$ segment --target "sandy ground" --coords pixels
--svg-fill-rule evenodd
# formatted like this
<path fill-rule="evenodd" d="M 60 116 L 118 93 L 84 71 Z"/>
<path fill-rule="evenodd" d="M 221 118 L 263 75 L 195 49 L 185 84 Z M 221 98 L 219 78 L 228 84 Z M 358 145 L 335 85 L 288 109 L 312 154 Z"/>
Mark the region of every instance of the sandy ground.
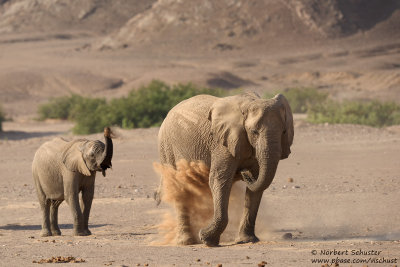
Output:
<path fill-rule="evenodd" d="M 200 245 L 182 247 L 153 245 L 155 241 L 160 240 L 156 227 L 162 220 L 162 215 L 170 208 L 163 204 L 157 207 L 151 196 L 158 185 L 158 179 L 151 164 L 158 159 L 156 143 L 158 128 L 129 130 L 114 129 L 118 136 L 114 141 L 113 170 L 108 172 L 106 178 L 98 175 L 89 225 L 94 235 L 86 237 L 72 237 L 72 219 L 66 202 L 61 205 L 59 221 L 63 236 L 40 238 L 41 216 L 31 173 L 31 163 L 35 150 L 44 142 L 58 136 L 76 138 L 70 134 L 71 124 L 63 122 L 20 123 L 6 122 L 0 135 L 0 266 L 38 266 L 33 261 L 59 256 L 71 256 L 84 259 L 83 266 L 155 266 L 257 266 L 265 260 L 268 266 L 320 266 L 338 259 L 341 266 L 394 266 L 400 264 L 400 215 L 399 211 L 400 195 L 400 170 L 398 153 L 400 149 L 400 128 L 396 126 L 383 129 L 349 125 L 311 125 L 296 116 L 295 123 L 295 139 L 290 158 L 281 162 L 275 180 L 265 192 L 255 230 L 262 241 L 256 244 L 235 245 L 234 241 L 241 207 L 237 205 L 230 210 L 230 224 L 223 236 L 221 247 L 211 248 Z M 91 139 L 102 139 L 101 134 L 86 136 Z M 292 233 L 292 239 L 283 239 L 285 233 Z M 379 259 L 392 261 L 384 263 L 372 263 Z M 312 263 L 313 259 L 326 260 L 327 262 Z M 240 197 L 240 183 L 235 193 Z M 372 251 L 372 255 L 362 255 Z"/>

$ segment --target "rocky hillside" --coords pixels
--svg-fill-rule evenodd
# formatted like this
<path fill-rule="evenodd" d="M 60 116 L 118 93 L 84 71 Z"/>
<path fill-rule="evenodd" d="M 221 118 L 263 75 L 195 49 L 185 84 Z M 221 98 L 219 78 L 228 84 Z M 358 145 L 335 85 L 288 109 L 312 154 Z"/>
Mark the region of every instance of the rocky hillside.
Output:
<path fill-rule="evenodd" d="M 323 90 L 338 99 L 375 99 L 400 101 L 400 0 L 259 0 L 255 1 L 229 0 L 0 0 L 0 103 L 9 117 L 22 119 L 35 117 L 38 104 L 45 102 L 50 98 L 75 93 L 87 96 L 113 98 L 126 95 L 130 90 L 147 84 L 155 78 L 171 84 L 192 82 L 201 86 L 234 89 L 256 90 L 261 93 L 296 87 L 311 87 Z"/>
<path fill-rule="evenodd" d="M 199 44 L 206 44 L 220 50 L 230 50 L 253 43 L 266 45 L 276 43 L 275 39 L 304 41 L 348 36 L 356 33 L 369 31 L 378 26 L 382 28 L 379 32 L 386 36 L 399 35 L 398 31 L 393 31 L 393 26 L 400 23 L 400 2 L 395 0 L 388 0 L 384 1 L 376 0 L 279 0 L 248 1 L 236 0 L 206 0 L 202 1 L 192 0 L 179 1 L 175 0 L 158 0 L 151 8 L 133 17 L 118 31 L 107 37 L 101 44 L 100 48 L 107 48 L 126 47 L 131 44 L 156 42 L 169 43 L 183 43 L 188 45 Z"/>
<path fill-rule="evenodd" d="M 88 31 L 98 33 L 106 33 L 122 26 L 127 20 L 136 15 L 151 7 L 154 1 L 148 0 L 87 0 L 83 1 L 79 0 L 0 0 L 0 33 L 42 32 L 57 31 L 69 31 L 73 30 Z"/>

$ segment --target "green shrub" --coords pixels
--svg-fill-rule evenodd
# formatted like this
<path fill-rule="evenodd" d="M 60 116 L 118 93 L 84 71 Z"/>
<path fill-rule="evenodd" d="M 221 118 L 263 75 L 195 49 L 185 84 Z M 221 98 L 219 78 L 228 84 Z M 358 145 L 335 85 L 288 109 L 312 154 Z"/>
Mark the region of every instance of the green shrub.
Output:
<path fill-rule="evenodd" d="M 132 90 L 127 97 L 119 99 L 114 99 L 110 104 L 113 115 L 113 122 L 118 125 L 125 128 L 143 128 L 161 125 L 162 122 L 171 108 L 183 100 L 199 94 L 203 94 L 222 95 L 222 91 L 205 88 L 199 88 L 189 83 L 170 86 L 160 81 L 153 81 L 147 86 L 142 87 L 137 90 Z"/>
<path fill-rule="evenodd" d="M 76 95 L 51 99 L 49 103 L 44 104 L 39 107 L 38 111 L 40 119 L 52 118 L 67 119 L 75 121 L 74 133 L 81 134 L 87 134 L 97 132 L 101 132 L 105 126 L 116 125 L 125 128 L 143 128 L 161 125 L 162 122 L 171 108 L 183 100 L 199 94 L 209 94 L 218 96 L 222 96 L 224 92 L 219 90 L 204 88 L 199 88 L 190 83 L 170 86 L 163 82 L 155 80 L 149 84 L 131 92 L 125 97 L 114 99 L 108 102 L 104 99 L 98 98 L 87 98 Z"/>
<path fill-rule="evenodd" d="M 38 109 L 39 120 L 50 119 L 72 119 L 70 113 L 74 108 L 76 106 L 80 104 L 84 101 L 83 97 L 75 94 L 71 94 L 73 95 L 60 97 L 50 99 L 48 103 L 40 105 Z"/>
<path fill-rule="evenodd" d="M 291 107 L 293 113 L 306 113 L 310 107 L 326 101 L 328 97 L 328 94 L 324 92 L 321 92 L 314 88 L 291 88 L 283 91 L 282 93 L 287 99 Z M 275 94 L 268 93 L 263 97 L 268 98 L 272 98 Z"/>
<path fill-rule="evenodd" d="M 107 104 L 105 99 L 95 98 L 83 98 L 82 101 L 72 107 L 69 118 L 76 122 L 76 123 L 72 131 L 77 134 L 86 134 L 98 132 L 102 132 L 105 127 L 111 125 L 111 121 L 109 119 L 109 107 Z"/>
<path fill-rule="evenodd" d="M 382 103 L 377 101 L 367 102 L 348 101 L 341 103 L 330 101 L 325 101 L 327 102 L 314 105 L 308 111 L 307 116 L 309 121 L 315 123 L 339 123 L 358 124 L 367 125 L 375 127 L 381 127 L 400 124 L 400 106 L 391 102 Z"/>
<path fill-rule="evenodd" d="M 294 113 L 307 113 L 308 121 L 315 123 L 337 123 L 360 124 L 378 127 L 400 124 L 400 106 L 394 103 L 383 103 L 375 101 L 366 102 L 354 101 L 346 101 L 341 103 L 328 99 L 328 94 L 324 93 L 312 88 L 306 88 L 302 89 L 292 88 L 284 91 L 283 93 L 287 99 Z M 275 94 L 266 93 L 265 98 L 272 98 Z"/>

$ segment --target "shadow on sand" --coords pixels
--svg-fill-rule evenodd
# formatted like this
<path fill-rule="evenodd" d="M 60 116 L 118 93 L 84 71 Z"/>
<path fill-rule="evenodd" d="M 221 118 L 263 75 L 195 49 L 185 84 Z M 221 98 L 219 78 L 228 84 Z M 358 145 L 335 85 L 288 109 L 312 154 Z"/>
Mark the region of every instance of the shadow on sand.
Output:
<path fill-rule="evenodd" d="M 66 134 L 66 132 L 60 131 L 61 132 L 56 131 L 40 132 L 34 132 L 14 131 L 3 131 L 5 132 L 0 132 L 0 140 L 10 140 L 14 141 L 26 139 L 42 137 L 50 136 L 54 136 Z"/>
<path fill-rule="evenodd" d="M 41 225 L 28 225 L 10 224 L 6 224 L 8 225 L 0 226 L 1 231 L 2 230 L 9 230 L 13 231 L 26 230 L 41 230 Z M 89 224 L 89 228 L 97 228 L 112 225 L 110 224 Z M 60 229 L 73 229 L 73 224 L 61 224 L 59 225 Z"/>

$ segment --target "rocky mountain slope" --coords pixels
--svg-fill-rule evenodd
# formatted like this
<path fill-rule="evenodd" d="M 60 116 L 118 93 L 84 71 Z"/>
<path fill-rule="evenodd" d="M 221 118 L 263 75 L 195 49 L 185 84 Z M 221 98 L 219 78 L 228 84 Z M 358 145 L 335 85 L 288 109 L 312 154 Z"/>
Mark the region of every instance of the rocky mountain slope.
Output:
<path fill-rule="evenodd" d="M 88 96 L 112 98 L 126 95 L 131 90 L 147 84 L 154 79 L 159 79 L 171 84 L 191 82 L 201 86 L 259 91 L 259 93 L 280 91 L 294 87 L 313 87 L 327 92 L 336 99 L 375 99 L 400 101 L 400 24 L 400 2 L 396 0 L 264 0 L 254 1 L 232 0 L 61 0 L 0 0 L 0 103 L 9 117 L 31 118 L 35 116 L 38 104 L 45 102 L 50 98 L 75 93 Z"/>
<path fill-rule="evenodd" d="M 183 1 L 169 0 L 159 0 L 149 9 L 133 17 L 118 31 L 112 34 L 103 41 L 101 47 L 126 47 L 131 44 L 159 42 L 174 44 L 204 44 L 220 50 L 228 50 L 256 44 L 267 46 L 276 44 L 280 45 L 281 41 L 295 40 L 303 42 L 327 38 L 332 39 L 370 30 L 377 26 L 381 26 L 380 37 L 390 37 L 394 34 L 399 35 L 398 31 L 393 30 L 393 24 L 400 22 L 400 2 L 393 0 L 384 1 L 374 0 L 328 0 L 324 1 L 312 0 L 286 0 L 274 1 L 268 0 L 258 1 L 224 0 L 213 1 L 209 0 L 202 1 L 190 0 Z"/>
<path fill-rule="evenodd" d="M 106 33 L 121 26 L 132 17 L 151 7 L 153 1 L 149 0 L 137 0 L 133 1 L 127 0 L 87 0 L 83 1 L 75 0 L 0 0 L 0 33 L 37 32 L 62 31 L 69 31 L 73 30 L 88 31 L 98 33 Z"/>

